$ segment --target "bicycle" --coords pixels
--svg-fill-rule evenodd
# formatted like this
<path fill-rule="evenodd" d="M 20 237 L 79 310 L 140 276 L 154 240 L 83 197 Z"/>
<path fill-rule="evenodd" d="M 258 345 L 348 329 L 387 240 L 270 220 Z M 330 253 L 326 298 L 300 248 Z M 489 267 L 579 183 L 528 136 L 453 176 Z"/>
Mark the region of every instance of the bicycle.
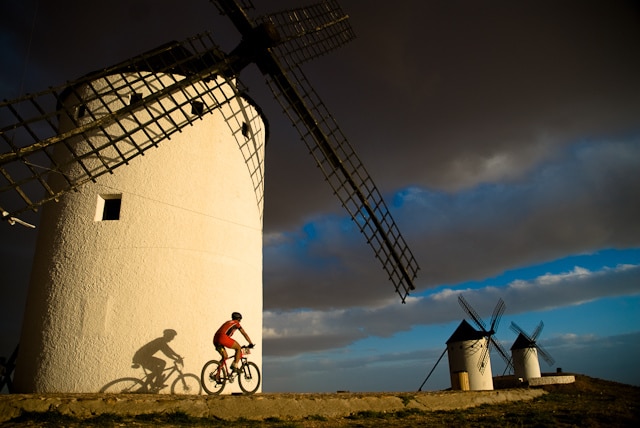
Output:
<path fill-rule="evenodd" d="M 227 367 L 227 360 L 235 357 L 230 355 L 227 359 L 218 361 L 214 360 L 209 361 L 203 366 L 201 374 L 201 380 L 203 389 L 209 394 L 220 394 L 223 390 L 227 382 L 233 383 L 235 380 L 234 374 Z M 239 366 L 237 370 L 237 377 L 240 388 L 245 394 L 252 394 L 256 392 L 260 385 L 261 375 L 257 365 L 247 359 L 246 355 L 250 355 L 250 348 L 244 345 L 241 349 L 241 357 Z"/>
<path fill-rule="evenodd" d="M 150 371 L 139 364 L 134 363 L 131 367 L 136 369 L 142 367 L 144 374 L 142 378 L 129 377 L 125 378 L 117 379 L 105 385 L 100 391 L 102 393 L 158 393 L 169 385 L 164 384 L 174 373 L 178 374 L 176 378 L 171 385 L 171 394 L 182 394 L 201 395 L 202 389 L 200 379 L 194 374 L 182 372 L 183 363 L 182 359 L 178 360 L 174 360 L 173 365 L 163 370 L 162 374 L 163 384 L 158 387 L 151 379 L 152 375 Z"/>

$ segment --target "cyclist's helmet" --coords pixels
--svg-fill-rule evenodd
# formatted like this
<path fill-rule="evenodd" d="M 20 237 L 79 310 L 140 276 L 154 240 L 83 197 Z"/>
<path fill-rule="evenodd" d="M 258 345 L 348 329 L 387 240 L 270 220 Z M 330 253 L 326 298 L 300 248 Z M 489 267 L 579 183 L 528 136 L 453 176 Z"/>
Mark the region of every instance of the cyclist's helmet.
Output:
<path fill-rule="evenodd" d="M 232 320 L 238 320 L 238 321 L 242 320 L 242 315 L 238 312 L 233 312 L 231 316 Z"/>

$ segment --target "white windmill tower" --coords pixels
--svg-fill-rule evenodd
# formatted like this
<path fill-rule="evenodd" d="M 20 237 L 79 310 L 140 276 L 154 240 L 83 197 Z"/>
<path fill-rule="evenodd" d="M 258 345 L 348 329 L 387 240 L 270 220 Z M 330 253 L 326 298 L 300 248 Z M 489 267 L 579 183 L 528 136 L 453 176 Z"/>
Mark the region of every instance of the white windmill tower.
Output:
<path fill-rule="evenodd" d="M 542 356 L 551 367 L 555 361 L 548 352 L 536 342 L 544 326 L 542 320 L 530 336 L 513 321 L 509 327 L 518 335 L 514 343 L 511 348 L 514 370 L 514 376 L 528 381 L 534 378 L 541 378 L 541 373 L 538 355 Z"/>
<path fill-rule="evenodd" d="M 59 115 L 60 136 L 130 109 L 113 122 L 88 131 L 67 144 L 58 144 L 51 153 L 54 163 L 65 166 L 69 159 L 86 155 L 83 160 L 61 168 L 61 174 L 50 174 L 46 184 L 53 189 L 63 189 L 69 177 L 82 177 L 84 173 L 114 168 L 124 161 L 129 165 L 61 196 L 58 203 L 44 205 L 15 374 L 15 390 L 45 392 L 95 392 L 112 380 L 138 373 L 130 364 L 135 351 L 170 328 L 179 333 L 169 346 L 184 357 L 185 371 L 199 373 L 203 361 L 216 355 L 211 343 L 212 332 L 236 310 L 244 314 L 244 326 L 260 344 L 262 325 L 262 217 L 264 154 L 267 129 L 257 106 L 247 97 L 238 95 L 232 81 L 222 78 L 184 82 L 199 71 L 189 45 L 171 44 L 77 82 L 60 94 L 61 106 L 74 115 Z M 170 133 L 175 125 L 184 129 L 152 150 L 155 138 Z M 168 97 L 156 96 L 159 90 L 180 84 L 180 91 Z M 260 365 L 262 356 L 256 351 L 253 360 Z M 145 157 L 128 160 L 144 150 Z M 136 99 L 145 106 L 135 108 Z"/>
<path fill-rule="evenodd" d="M 0 205 L 3 219 L 14 225 L 24 211 L 33 210 L 48 202 L 43 213 L 15 375 L 17 392 L 96 392 L 105 384 L 128 373 L 134 351 L 169 327 L 179 333 L 170 346 L 184 356 L 187 370 L 199 373 L 200 366 L 215 354 L 210 340 L 215 329 L 235 311 L 244 313 L 243 326 L 260 346 L 262 331 L 262 225 L 264 153 L 267 129 L 259 108 L 245 94 L 236 77 L 245 66 L 255 62 L 299 131 L 322 172 L 380 260 L 403 302 L 413 285 L 418 267 L 370 176 L 298 66 L 305 61 L 342 45 L 354 37 L 347 18 L 334 0 L 253 20 L 246 15 L 247 0 L 214 0 L 221 12 L 230 18 L 242 35 L 242 43 L 229 54 L 222 52 L 206 33 L 179 43 L 174 42 L 66 85 L 0 104 Z M 255 352 L 251 359 L 260 365 L 261 355 Z"/>
<path fill-rule="evenodd" d="M 466 389 L 467 385 L 469 390 L 493 390 L 493 381 L 490 357 L 490 347 L 495 347 L 507 363 L 507 369 L 511 366 L 510 360 L 503 348 L 494 338 L 500 319 L 505 309 L 504 301 L 500 299 L 493 312 L 489 331 L 477 313 L 467 302 L 461 294 L 458 298 L 460 304 L 479 329 L 475 329 L 464 319 L 447 342 L 447 349 L 450 373 L 453 389 Z"/>

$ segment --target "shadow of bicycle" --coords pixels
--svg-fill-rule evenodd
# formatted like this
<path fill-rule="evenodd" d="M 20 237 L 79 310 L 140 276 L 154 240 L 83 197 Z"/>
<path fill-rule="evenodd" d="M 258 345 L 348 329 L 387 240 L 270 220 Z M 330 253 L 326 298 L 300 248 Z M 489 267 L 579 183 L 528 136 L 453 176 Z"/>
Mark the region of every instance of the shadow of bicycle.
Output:
<path fill-rule="evenodd" d="M 132 368 L 136 369 L 141 368 L 143 372 L 142 378 L 126 377 L 114 380 L 106 384 L 100 389 L 100 393 L 160 393 L 170 385 L 170 394 L 198 395 L 202 393 L 202 386 L 199 377 L 195 374 L 183 372 L 183 359 L 167 345 L 177 334 L 174 329 L 166 329 L 161 337 L 155 339 L 142 346 L 134 355 Z M 154 356 L 157 352 L 161 352 L 173 360 L 173 364 L 166 368 L 166 361 Z"/>
<path fill-rule="evenodd" d="M 163 384 L 157 384 L 152 381 L 151 372 L 143 368 L 144 374 L 141 378 L 131 377 L 125 377 L 109 382 L 100 389 L 100 393 L 115 393 L 119 394 L 134 393 L 160 393 L 168 387 L 170 382 L 170 394 L 199 395 L 203 392 L 199 377 L 194 374 L 182 372 L 182 364 L 176 361 L 171 367 L 166 368 L 163 372 Z M 131 367 L 138 368 L 136 364 Z"/>

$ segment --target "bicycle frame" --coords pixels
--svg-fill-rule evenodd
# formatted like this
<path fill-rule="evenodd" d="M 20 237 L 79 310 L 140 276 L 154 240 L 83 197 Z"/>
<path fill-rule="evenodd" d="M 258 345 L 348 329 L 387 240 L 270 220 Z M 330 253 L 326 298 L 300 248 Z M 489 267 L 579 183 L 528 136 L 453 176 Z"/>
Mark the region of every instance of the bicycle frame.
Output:
<path fill-rule="evenodd" d="M 229 356 L 225 359 L 221 359 L 222 364 L 219 365 L 217 371 L 216 369 L 216 374 L 219 374 L 221 378 L 223 377 L 231 381 L 232 381 L 233 377 L 233 373 L 230 374 L 227 364 L 227 361 L 235 358 L 234 354 L 233 356 Z M 245 355 L 250 353 L 247 347 L 241 347 L 239 364 L 237 368 L 240 370 L 247 362 L 248 360 Z M 219 373 L 224 370 L 224 373 Z"/>

